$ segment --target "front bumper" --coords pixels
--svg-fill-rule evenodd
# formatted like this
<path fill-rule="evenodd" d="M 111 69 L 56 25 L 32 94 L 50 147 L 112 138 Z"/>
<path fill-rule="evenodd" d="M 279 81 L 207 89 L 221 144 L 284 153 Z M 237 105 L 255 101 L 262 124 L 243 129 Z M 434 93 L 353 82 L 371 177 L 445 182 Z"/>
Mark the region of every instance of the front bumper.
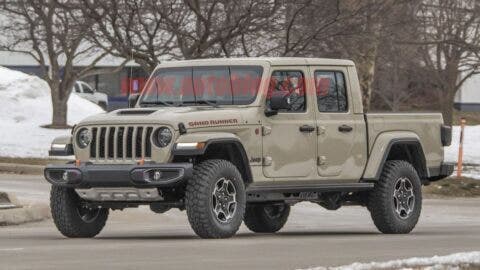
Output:
<path fill-rule="evenodd" d="M 77 188 L 106 187 L 170 187 L 179 185 L 183 183 L 192 176 L 193 166 L 191 163 L 180 163 L 150 164 L 141 165 L 109 164 L 98 164 L 84 163 L 77 166 L 75 164 L 55 165 L 49 165 L 45 168 L 44 173 L 45 179 L 53 185 L 58 186 Z"/>

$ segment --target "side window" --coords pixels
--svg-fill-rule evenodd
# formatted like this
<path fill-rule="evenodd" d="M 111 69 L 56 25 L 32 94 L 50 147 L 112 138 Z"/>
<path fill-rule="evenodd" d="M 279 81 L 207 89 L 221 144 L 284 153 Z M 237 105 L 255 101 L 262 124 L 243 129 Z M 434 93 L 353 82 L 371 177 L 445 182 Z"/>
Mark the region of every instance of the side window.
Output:
<path fill-rule="evenodd" d="M 74 84 L 74 89 L 76 93 L 81 93 L 80 85 L 77 83 Z"/>
<path fill-rule="evenodd" d="M 82 87 L 84 91 L 84 93 L 93 94 L 94 92 L 90 86 L 88 84 L 82 83 Z"/>
<path fill-rule="evenodd" d="M 285 110 L 282 112 L 304 112 L 306 108 L 306 100 L 305 89 L 304 76 L 301 71 L 287 70 L 280 70 L 278 71 L 274 71 L 270 79 L 270 83 L 267 95 L 267 106 L 270 107 L 270 98 L 272 93 L 276 91 L 288 91 L 290 100 L 291 106 L 289 110 Z"/>
<path fill-rule="evenodd" d="M 346 92 L 346 87 L 344 75 L 342 72 L 326 71 L 316 71 L 314 75 L 315 76 L 315 80 L 317 99 L 318 108 L 320 112 L 344 112 L 348 111 L 347 97 Z"/>

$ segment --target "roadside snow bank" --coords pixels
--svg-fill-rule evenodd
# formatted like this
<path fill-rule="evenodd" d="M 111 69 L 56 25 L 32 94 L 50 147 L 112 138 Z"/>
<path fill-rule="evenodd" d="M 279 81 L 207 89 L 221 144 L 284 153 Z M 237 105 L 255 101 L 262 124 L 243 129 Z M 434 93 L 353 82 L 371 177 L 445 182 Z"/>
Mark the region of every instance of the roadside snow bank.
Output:
<path fill-rule="evenodd" d="M 24 73 L 0 67 L 0 156 L 5 157 L 47 157 L 51 142 L 54 137 L 69 134 L 71 130 L 57 130 L 41 128 L 40 126 L 51 123 L 52 109 L 49 86 L 45 81 L 35 76 L 28 75 Z M 69 97 L 67 117 L 69 125 L 72 125 L 90 115 L 99 113 L 104 111 L 100 107 L 74 94 Z"/>
<path fill-rule="evenodd" d="M 475 126 L 466 126 L 464 133 L 463 158 L 463 162 L 469 164 L 476 164 L 480 165 L 480 125 Z M 454 126 L 452 132 L 452 144 L 448 147 L 445 148 L 445 160 L 448 162 L 457 162 L 458 158 L 458 152 L 460 133 L 460 126 Z"/>
<path fill-rule="evenodd" d="M 462 269 L 466 268 L 471 269 L 478 269 L 480 266 L 480 252 L 469 252 L 465 253 L 458 253 L 445 256 L 439 256 L 419 258 L 413 258 L 401 260 L 396 260 L 385 262 L 355 263 L 349 265 L 336 267 L 322 267 L 310 268 L 310 270 L 368 270 L 387 269 L 391 270 L 398 269 L 420 269 L 424 270 L 457 269 Z"/>

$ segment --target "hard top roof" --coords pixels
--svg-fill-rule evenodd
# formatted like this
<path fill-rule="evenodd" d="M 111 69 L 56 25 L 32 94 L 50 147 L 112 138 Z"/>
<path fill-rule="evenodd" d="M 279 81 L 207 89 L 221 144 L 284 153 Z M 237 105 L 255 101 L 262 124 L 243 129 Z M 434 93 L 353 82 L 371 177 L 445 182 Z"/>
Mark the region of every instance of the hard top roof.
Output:
<path fill-rule="evenodd" d="M 337 66 L 354 66 L 354 62 L 350 60 L 339 59 L 321 58 L 313 58 L 291 57 L 252 57 L 248 58 L 218 58 L 198 59 L 192 60 L 170 61 L 164 62 L 157 67 L 191 66 L 220 65 L 233 65 L 231 64 L 239 65 L 243 64 L 247 65 L 260 64 L 267 64 L 273 66 L 298 65 L 307 65 L 305 66 L 314 65 Z"/>

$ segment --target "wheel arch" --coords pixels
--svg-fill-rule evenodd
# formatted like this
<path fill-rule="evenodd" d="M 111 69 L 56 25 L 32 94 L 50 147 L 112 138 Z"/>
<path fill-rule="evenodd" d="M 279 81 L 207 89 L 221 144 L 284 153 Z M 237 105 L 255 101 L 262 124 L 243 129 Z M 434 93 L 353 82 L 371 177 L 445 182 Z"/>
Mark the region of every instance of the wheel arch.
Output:
<path fill-rule="evenodd" d="M 391 160 L 403 160 L 409 162 L 416 170 L 419 175 L 420 179 L 427 179 L 429 175 L 427 167 L 426 160 L 422 145 L 418 136 L 414 133 L 403 133 L 403 136 L 399 136 L 395 133 L 389 134 L 377 139 L 370 155 L 363 177 L 364 180 L 373 180 L 375 181 L 379 179 L 386 161 Z"/>
<path fill-rule="evenodd" d="M 176 147 L 173 148 L 172 153 L 174 160 L 178 159 L 193 158 L 198 161 L 201 161 L 209 159 L 224 159 L 229 161 L 237 167 L 242 176 L 245 183 L 248 184 L 253 182 L 253 179 L 248 157 L 244 147 L 240 139 L 236 135 L 229 133 L 222 134 L 216 133 L 217 134 L 206 133 L 202 134 L 189 134 L 193 136 L 182 136 L 182 139 L 177 141 L 177 143 L 182 142 L 204 142 L 205 146 L 201 149 L 183 150 L 176 149 Z"/>

